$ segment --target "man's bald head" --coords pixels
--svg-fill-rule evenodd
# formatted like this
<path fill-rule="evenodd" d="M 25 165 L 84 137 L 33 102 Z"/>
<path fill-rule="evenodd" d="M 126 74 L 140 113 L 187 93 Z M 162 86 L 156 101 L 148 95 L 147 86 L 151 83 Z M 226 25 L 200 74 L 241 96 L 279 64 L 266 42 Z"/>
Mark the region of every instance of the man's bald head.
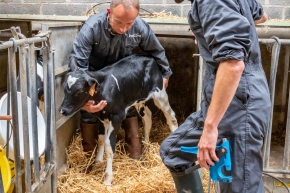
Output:
<path fill-rule="evenodd" d="M 120 5 L 123 5 L 126 11 L 130 11 L 133 7 L 134 8 L 139 12 L 140 7 L 139 2 L 139 0 L 112 0 L 110 4 L 110 8 L 112 12 L 114 10 L 112 9 Z"/>

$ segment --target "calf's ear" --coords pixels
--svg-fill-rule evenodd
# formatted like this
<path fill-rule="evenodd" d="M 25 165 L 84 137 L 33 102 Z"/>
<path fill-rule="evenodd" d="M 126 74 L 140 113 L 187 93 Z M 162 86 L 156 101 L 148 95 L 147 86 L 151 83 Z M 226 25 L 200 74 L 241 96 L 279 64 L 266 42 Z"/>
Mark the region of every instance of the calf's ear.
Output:
<path fill-rule="evenodd" d="M 96 79 L 93 77 L 92 76 L 90 71 L 84 71 L 85 73 L 85 78 L 87 82 L 89 85 L 90 86 L 92 86 L 94 83 L 98 83 Z"/>
<path fill-rule="evenodd" d="M 97 91 L 96 90 L 96 82 L 90 87 L 89 93 L 92 97 Z"/>
<path fill-rule="evenodd" d="M 87 82 L 90 87 L 89 93 L 92 97 L 95 93 L 97 93 L 96 87 L 97 81 L 96 79 L 91 77 L 90 75 L 86 73 L 86 78 Z"/>
<path fill-rule="evenodd" d="M 97 81 L 96 79 L 89 77 L 88 79 L 88 83 L 90 87 L 89 93 L 92 97 L 95 93 L 97 93 L 96 87 Z"/>
<path fill-rule="evenodd" d="M 96 83 L 97 83 L 97 80 L 94 78 L 88 77 L 87 80 L 89 86 L 91 86 Z"/>

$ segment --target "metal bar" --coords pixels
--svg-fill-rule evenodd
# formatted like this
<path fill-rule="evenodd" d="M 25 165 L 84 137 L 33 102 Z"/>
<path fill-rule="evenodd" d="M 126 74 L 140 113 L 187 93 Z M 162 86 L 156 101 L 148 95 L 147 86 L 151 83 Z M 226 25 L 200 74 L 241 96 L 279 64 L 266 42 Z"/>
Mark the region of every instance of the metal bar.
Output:
<path fill-rule="evenodd" d="M 264 169 L 263 171 L 267 173 L 271 173 L 284 174 L 290 174 L 290 171 L 288 170 L 283 170 L 269 169 Z"/>
<path fill-rule="evenodd" d="M 259 39 L 259 43 L 262 44 L 274 44 L 276 41 L 273 39 Z"/>
<path fill-rule="evenodd" d="M 58 127 L 59 128 L 70 119 L 76 114 L 79 112 L 76 112 L 74 113 L 73 114 L 68 116 L 64 116 L 61 118 L 57 120 L 55 125 L 57 126 L 55 126 L 57 131 Z"/>
<path fill-rule="evenodd" d="M 281 45 L 290 45 L 290 39 L 280 39 Z"/>
<path fill-rule="evenodd" d="M 22 193 L 22 189 L 21 168 L 20 156 L 19 135 L 19 131 L 18 116 L 18 112 L 16 109 L 18 108 L 17 95 L 16 74 L 16 58 L 13 46 L 8 49 L 8 60 L 9 66 L 8 64 L 9 74 L 9 78 L 11 89 L 11 101 L 12 111 L 13 135 L 14 156 L 15 158 L 15 175 L 16 183 L 15 187 L 17 193 Z"/>
<path fill-rule="evenodd" d="M 55 76 L 57 76 L 61 75 L 66 72 L 67 72 L 68 66 L 69 65 L 65 65 L 61 67 L 55 69 L 54 72 Z"/>
<path fill-rule="evenodd" d="M 8 64 L 8 68 L 7 66 L 8 71 L 7 82 L 7 115 L 10 115 L 11 111 L 10 113 L 11 109 L 10 111 L 11 105 L 11 94 L 10 92 L 11 88 L 10 90 L 9 75 L 9 62 Z M 10 132 L 12 135 L 12 128 L 10 128 L 9 121 L 6 121 L 6 149 L 6 157 L 9 158 L 9 148 L 10 136 Z"/>
<path fill-rule="evenodd" d="M 39 183 L 37 184 L 33 184 L 32 187 L 32 191 L 35 192 L 39 191 L 43 186 L 45 183 L 47 178 L 52 175 L 55 171 L 56 169 L 56 165 L 49 165 L 49 167 L 47 171 L 47 175 L 42 178 L 41 179 Z"/>
<path fill-rule="evenodd" d="M 88 18 L 88 16 L 66 16 L 46 15 L 33 15 L 25 14 L 27 15 L 19 14 L 0 14 L 0 18 L 2 19 L 17 20 L 22 20 L 22 21 L 26 20 L 31 21 L 31 20 L 36 21 L 83 21 L 83 22 L 87 20 Z"/>
<path fill-rule="evenodd" d="M 286 125 L 285 145 L 284 148 L 283 166 L 283 170 L 289 170 L 289 166 L 290 162 L 289 163 L 290 147 L 290 102 L 288 102 L 288 109 Z M 290 52 L 290 46 L 287 46 L 286 48 L 285 61 L 285 65 L 289 66 Z M 288 95 L 290 98 L 290 88 L 289 91 L 289 95 Z M 287 70 L 287 75 L 288 73 L 288 68 Z M 288 80 L 288 75 L 287 77 L 287 82 Z M 286 90 L 288 89 L 282 88 Z"/>
<path fill-rule="evenodd" d="M 8 41 L 4 42 L 1 44 L 0 45 L 0 50 L 2 49 L 6 49 L 11 47 L 15 45 L 18 46 L 25 44 L 40 43 L 47 40 L 47 37 L 32 37 L 34 38 L 21 39 L 13 41 L 15 42 L 11 41 Z"/>
<path fill-rule="evenodd" d="M 197 96 L 196 111 L 200 110 L 201 109 L 200 106 L 202 99 L 202 85 L 203 79 L 204 69 L 203 58 L 199 55 L 201 54 L 193 54 L 193 57 L 198 56 L 199 58 L 199 66 L 198 75 Z"/>
<path fill-rule="evenodd" d="M 46 128 L 45 155 L 45 161 L 46 165 L 50 163 L 51 155 L 50 156 L 51 143 L 50 139 L 51 121 L 50 114 L 51 116 L 51 112 L 50 105 L 51 107 L 50 96 L 50 89 L 48 71 L 48 65 L 49 55 L 48 57 L 49 52 L 48 47 L 44 47 L 43 50 L 43 60 L 44 84 L 44 94 L 45 118 Z"/>
<path fill-rule="evenodd" d="M 34 158 L 33 156 L 34 175 L 35 183 L 38 183 L 40 179 L 39 168 L 39 158 L 38 139 L 38 134 L 37 115 L 37 101 L 38 97 L 36 85 L 37 75 L 37 67 L 35 55 L 34 44 L 30 44 L 29 47 L 29 73 L 30 71 L 29 80 L 30 93 L 31 103 L 31 113 L 32 121 L 31 119 L 32 131 L 33 152 Z"/>
<path fill-rule="evenodd" d="M 265 143 L 264 160 L 264 168 L 268 168 L 269 166 L 270 150 L 272 130 L 273 115 L 274 103 L 275 87 L 277 70 L 279 58 L 281 44 L 279 39 L 277 37 L 273 37 L 276 41 L 273 45 L 272 49 L 271 66 L 270 79 L 269 86 L 270 94 L 271 106 L 270 119 L 269 124 L 267 129 L 267 133 L 265 137 Z"/>
<path fill-rule="evenodd" d="M 51 121 L 51 135 L 50 139 L 51 143 L 51 163 L 54 165 L 56 165 L 57 158 L 56 151 L 56 141 L 55 114 L 55 84 L 54 79 L 55 81 L 54 68 L 54 54 L 52 51 L 49 55 L 50 57 L 48 61 L 49 61 L 49 69 L 48 73 L 50 82 L 49 82 L 51 86 L 50 88 L 51 106 L 50 104 L 51 110 L 51 117 L 50 115 Z M 52 180 L 52 193 L 57 193 L 57 168 L 55 167 L 53 172 L 51 182 Z"/>
<path fill-rule="evenodd" d="M 27 52 L 25 48 L 25 45 L 21 45 L 19 49 L 19 58 L 20 62 L 19 66 L 20 84 L 21 95 L 22 107 L 22 122 L 23 128 L 22 126 L 23 132 L 23 140 L 24 152 L 25 182 L 26 191 L 31 193 L 31 174 L 30 155 L 29 134 L 28 114 L 27 87 L 27 70 L 28 61 Z"/>
<path fill-rule="evenodd" d="M 289 50 L 289 46 L 286 46 L 286 50 L 285 56 L 284 63 L 284 69 L 282 89 L 281 105 L 280 120 L 283 120 L 285 116 L 286 112 L 287 96 L 287 92 L 288 78 L 289 62 L 289 51 L 287 51 L 288 48 Z M 288 53 L 288 57 L 287 55 Z"/>

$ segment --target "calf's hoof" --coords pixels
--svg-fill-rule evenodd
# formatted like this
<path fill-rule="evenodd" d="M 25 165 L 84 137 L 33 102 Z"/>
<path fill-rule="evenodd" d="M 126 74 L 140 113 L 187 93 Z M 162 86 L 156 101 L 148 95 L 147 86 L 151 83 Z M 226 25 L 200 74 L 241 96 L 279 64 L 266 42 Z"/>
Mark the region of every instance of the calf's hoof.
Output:
<path fill-rule="evenodd" d="M 111 186 L 112 184 L 113 176 L 108 174 L 107 172 L 105 175 L 104 181 L 104 185 Z"/>

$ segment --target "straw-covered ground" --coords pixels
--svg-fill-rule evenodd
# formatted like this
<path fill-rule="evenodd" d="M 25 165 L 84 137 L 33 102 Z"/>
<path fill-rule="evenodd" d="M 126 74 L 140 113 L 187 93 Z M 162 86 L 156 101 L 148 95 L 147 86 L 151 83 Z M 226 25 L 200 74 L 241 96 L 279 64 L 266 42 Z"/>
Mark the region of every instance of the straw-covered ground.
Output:
<path fill-rule="evenodd" d="M 101 164 L 94 164 L 95 157 L 88 157 L 82 148 L 81 141 L 81 136 L 79 131 L 75 134 L 70 145 L 66 148 L 67 158 L 67 167 L 66 171 L 58 176 L 58 189 L 60 193 L 75 193 L 84 192 L 89 193 L 93 192 L 112 193 L 140 193 L 144 192 L 149 193 L 165 193 L 176 192 L 173 181 L 170 174 L 167 169 L 163 164 L 159 155 L 159 145 L 170 133 L 170 131 L 162 117 L 155 117 L 153 121 L 153 125 L 150 138 L 150 143 L 143 142 L 143 155 L 142 159 L 137 161 L 129 158 L 126 152 L 126 145 L 123 140 L 124 138 L 124 131 L 121 129 L 118 135 L 118 140 L 114 157 L 113 165 L 114 179 L 110 187 L 103 185 L 104 172 L 106 165 L 106 160 Z M 207 193 L 208 173 L 204 171 L 204 188 Z M 140 135 L 142 135 L 142 127 L 140 130 Z"/>

